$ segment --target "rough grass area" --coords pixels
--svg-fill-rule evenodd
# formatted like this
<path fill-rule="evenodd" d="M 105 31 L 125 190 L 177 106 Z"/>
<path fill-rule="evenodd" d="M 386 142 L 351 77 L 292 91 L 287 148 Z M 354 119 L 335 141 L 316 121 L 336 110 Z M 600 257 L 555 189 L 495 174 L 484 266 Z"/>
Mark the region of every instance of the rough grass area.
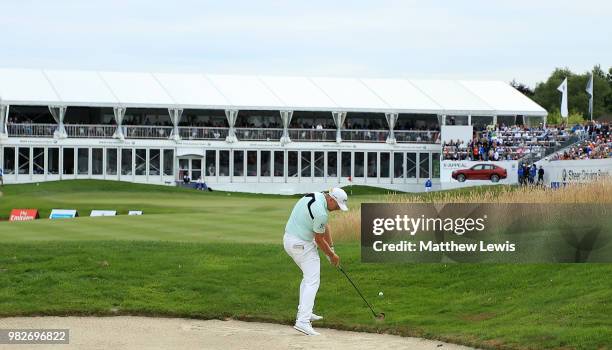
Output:
<path fill-rule="evenodd" d="M 463 188 L 459 190 L 442 191 L 419 194 L 404 194 L 392 193 L 379 196 L 375 202 L 402 203 L 538 203 L 565 204 L 594 203 L 612 205 L 612 179 L 606 178 L 596 182 L 563 187 L 559 189 L 552 189 L 544 187 L 524 186 L 485 186 L 469 188 Z M 336 227 L 335 234 L 338 240 L 349 241 L 359 240 L 361 227 L 361 214 L 360 207 L 354 207 L 351 211 L 334 216 L 332 223 Z"/>

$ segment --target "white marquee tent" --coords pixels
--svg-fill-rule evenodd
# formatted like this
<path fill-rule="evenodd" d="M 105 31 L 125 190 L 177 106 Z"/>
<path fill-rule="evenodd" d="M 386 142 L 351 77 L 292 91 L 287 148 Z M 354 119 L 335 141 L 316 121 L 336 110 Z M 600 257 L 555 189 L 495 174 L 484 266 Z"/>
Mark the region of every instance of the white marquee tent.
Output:
<path fill-rule="evenodd" d="M 19 69 L 0 69 L 0 103 L 4 105 L 35 105 L 143 108 L 188 108 L 211 109 L 332 111 L 357 112 L 420 113 L 443 115 L 469 115 L 480 116 L 517 115 L 544 117 L 548 112 L 505 82 L 497 81 L 419 80 L 403 79 L 375 79 L 255 76 L 192 74 L 75 71 Z"/>

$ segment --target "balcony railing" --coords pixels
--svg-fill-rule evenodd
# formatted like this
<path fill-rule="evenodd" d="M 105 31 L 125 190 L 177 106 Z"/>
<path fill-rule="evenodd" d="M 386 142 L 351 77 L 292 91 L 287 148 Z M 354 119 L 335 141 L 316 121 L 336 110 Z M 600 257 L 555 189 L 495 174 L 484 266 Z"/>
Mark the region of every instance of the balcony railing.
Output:
<path fill-rule="evenodd" d="M 389 130 L 341 130 L 341 136 L 343 141 L 354 142 L 385 142 L 389 133 Z"/>
<path fill-rule="evenodd" d="M 126 138 L 139 139 L 166 139 L 170 137 L 173 127 L 165 126 L 140 126 L 126 125 L 128 126 L 123 126 L 124 130 L 124 134 Z M 112 132 L 109 136 L 112 137 Z"/>
<path fill-rule="evenodd" d="M 229 128 L 213 127 L 179 127 L 179 134 L 182 139 L 195 140 L 224 140 L 228 135 Z"/>
<path fill-rule="evenodd" d="M 278 141 L 282 136 L 283 132 L 283 128 L 236 128 L 235 130 L 238 140 L 266 141 Z"/>
<path fill-rule="evenodd" d="M 394 133 L 397 143 L 439 143 L 439 131 L 423 131 L 401 130 L 395 130 Z"/>
<path fill-rule="evenodd" d="M 386 142 L 389 132 L 388 130 L 341 130 L 341 136 L 343 141 L 362 142 Z M 438 131 L 424 131 L 402 130 L 395 130 L 394 135 L 397 143 L 436 143 L 438 140 Z"/>
<path fill-rule="evenodd" d="M 290 128 L 288 130 L 290 139 L 293 141 L 336 141 L 336 129 L 306 129 Z"/>
<path fill-rule="evenodd" d="M 115 125 L 96 125 L 66 124 L 65 127 L 68 137 L 75 138 L 111 138 L 117 129 Z M 173 126 L 152 126 L 126 125 L 122 127 L 124 136 L 129 139 L 167 139 L 172 135 Z M 181 138 L 187 140 L 224 140 L 228 136 L 229 128 L 217 127 L 187 127 L 181 126 L 178 131 Z M 295 142 L 331 142 L 336 141 L 337 129 L 308 129 L 290 128 L 288 131 L 290 139 Z M 53 137 L 57 124 L 7 124 L 8 136 L 27 137 Z M 238 140 L 263 141 L 279 141 L 284 133 L 282 128 L 236 128 L 235 130 Z M 351 142 L 385 142 L 389 133 L 389 130 L 341 130 L 342 141 Z M 395 130 L 395 137 L 398 143 L 435 143 L 438 139 L 439 131 L 401 131 Z"/>
<path fill-rule="evenodd" d="M 64 125 L 67 133 L 68 137 L 75 138 L 110 138 L 114 133 L 117 127 L 113 125 L 69 125 Z M 55 129 L 56 125 L 53 125 Z"/>
<path fill-rule="evenodd" d="M 54 132 L 57 128 L 57 124 L 8 124 L 7 126 L 8 136 L 33 137 L 53 137 Z"/>

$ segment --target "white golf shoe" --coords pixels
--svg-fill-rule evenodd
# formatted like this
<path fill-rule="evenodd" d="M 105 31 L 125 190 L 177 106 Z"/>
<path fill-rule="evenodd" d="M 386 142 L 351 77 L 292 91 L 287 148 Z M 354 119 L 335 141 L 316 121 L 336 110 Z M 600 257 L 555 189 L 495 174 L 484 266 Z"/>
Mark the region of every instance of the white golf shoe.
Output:
<path fill-rule="evenodd" d="M 323 317 L 315 314 L 313 312 L 310 318 L 311 323 L 312 322 L 315 321 L 319 321 L 323 319 Z"/>
<path fill-rule="evenodd" d="M 313 336 L 317 336 L 321 334 L 319 333 L 314 330 L 309 322 L 296 322 L 293 328 L 305 334 L 306 335 Z"/>

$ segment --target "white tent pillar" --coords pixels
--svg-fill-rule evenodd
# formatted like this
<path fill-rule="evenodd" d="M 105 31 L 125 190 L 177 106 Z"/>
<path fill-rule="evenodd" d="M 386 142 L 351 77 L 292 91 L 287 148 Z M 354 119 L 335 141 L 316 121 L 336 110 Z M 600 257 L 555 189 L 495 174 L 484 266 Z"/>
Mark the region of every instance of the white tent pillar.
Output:
<path fill-rule="evenodd" d="M 542 122 L 543 128 L 546 128 L 547 124 L 547 116 L 545 115 L 546 116 L 542 116 Z"/>
<path fill-rule="evenodd" d="M 293 112 L 294 111 L 282 110 L 281 109 L 280 113 L 283 126 L 283 134 L 280 140 L 281 144 L 286 144 L 290 142 L 291 142 L 288 131 L 288 128 L 292 118 Z"/>
<path fill-rule="evenodd" d="M 169 108 L 168 111 L 173 125 L 173 129 L 171 133 L 170 138 L 177 142 L 180 141 L 179 123 L 183 112 L 183 109 L 173 108 Z"/>
<path fill-rule="evenodd" d="M 389 133 L 387 137 L 386 142 L 390 144 L 395 144 L 396 142 L 395 136 L 394 133 L 394 128 L 396 123 L 398 119 L 398 113 L 385 113 L 385 116 L 388 123 L 389 129 Z"/>
<path fill-rule="evenodd" d="M 236 122 L 239 110 L 235 110 L 231 109 L 233 110 L 225 110 L 225 112 L 229 127 L 228 135 L 226 138 L 226 142 L 232 143 L 237 141 L 237 138 L 235 132 L 235 122 Z"/>
<path fill-rule="evenodd" d="M 492 122 L 494 127 L 497 127 L 498 120 L 498 116 L 497 115 L 493 115 L 493 117 Z"/>
<path fill-rule="evenodd" d="M 9 137 L 8 136 L 8 132 L 7 127 L 8 122 L 9 106 L 7 105 L 0 104 L 0 139 Z"/>
<path fill-rule="evenodd" d="M 337 132 L 336 141 L 338 143 L 342 142 L 341 131 L 343 125 L 346 118 L 347 112 L 337 111 L 333 112 L 332 113 L 332 117 L 337 128 Z"/>
<path fill-rule="evenodd" d="M 471 114 L 467 116 L 468 118 L 468 126 L 472 126 L 472 116 Z"/>
<path fill-rule="evenodd" d="M 437 115 L 438 120 L 439 124 L 440 127 L 444 125 L 446 125 L 446 115 Z"/>
<path fill-rule="evenodd" d="M 54 133 L 54 138 L 64 139 L 68 136 L 65 129 L 64 123 L 64 119 L 67 106 L 48 106 L 49 110 L 53 118 L 58 125 L 57 129 Z"/>
<path fill-rule="evenodd" d="M 113 134 L 113 138 L 117 138 L 121 140 L 125 140 L 125 136 L 123 132 L 123 127 L 122 125 L 125 114 L 126 109 L 127 108 L 123 107 L 118 106 L 120 107 L 114 107 L 113 109 L 115 120 L 117 127 L 115 133 Z"/>

